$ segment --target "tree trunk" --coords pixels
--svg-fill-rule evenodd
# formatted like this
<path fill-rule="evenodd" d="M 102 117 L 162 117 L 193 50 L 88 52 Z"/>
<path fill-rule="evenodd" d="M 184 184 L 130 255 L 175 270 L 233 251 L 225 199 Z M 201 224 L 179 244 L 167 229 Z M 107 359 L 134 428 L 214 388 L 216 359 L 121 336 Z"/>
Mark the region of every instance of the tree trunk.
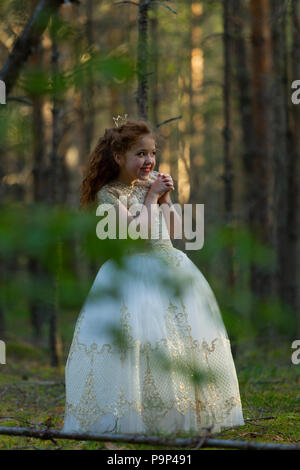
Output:
<path fill-rule="evenodd" d="M 139 0 L 138 25 L 138 39 L 137 62 L 138 90 L 137 88 L 137 100 L 138 116 L 143 119 L 148 119 L 148 75 L 147 71 L 148 61 L 148 46 L 147 44 L 148 40 L 147 36 L 148 30 L 148 18 L 149 0 Z"/>
<path fill-rule="evenodd" d="M 292 148 L 289 156 L 288 171 L 288 213 L 287 215 L 289 255 L 289 265 L 290 269 L 287 282 L 288 296 L 289 302 L 297 314 L 297 329 L 298 337 L 300 337 L 300 313 L 299 290 L 299 279 L 297 275 L 298 263 L 299 213 L 299 173 L 300 151 L 300 105 L 290 104 L 292 108 L 292 130 L 291 138 Z M 292 0 L 292 9 L 291 13 L 292 19 L 292 74 L 293 80 L 300 78 L 300 0 Z"/>
<path fill-rule="evenodd" d="M 252 40 L 252 64 L 253 110 L 254 140 L 254 151 L 250 166 L 251 189 L 250 200 L 250 223 L 257 240 L 270 248 L 272 236 L 271 197 L 272 185 L 271 162 L 271 56 L 270 14 L 269 0 L 251 0 Z M 272 276 L 269 268 L 265 268 L 253 262 L 251 268 L 251 286 L 257 300 L 261 300 L 270 293 Z"/>
<path fill-rule="evenodd" d="M 222 176 L 224 183 L 224 199 L 225 223 L 228 228 L 233 228 L 233 194 L 234 190 L 233 183 L 234 179 L 233 166 L 233 159 L 231 146 L 232 134 L 232 115 L 231 98 L 232 68 L 232 0 L 223 0 L 223 52 L 224 74 L 223 99 L 224 113 L 223 142 L 223 151 L 224 171 Z M 226 253 L 226 269 L 229 287 L 233 287 L 235 283 L 235 273 L 233 261 L 234 250 L 233 240 Z"/>
<path fill-rule="evenodd" d="M 244 25 L 246 20 L 243 0 L 233 0 L 233 50 L 235 57 L 235 78 L 238 90 L 238 102 L 241 122 L 243 149 L 242 158 L 244 173 L 245 191 L 244 189 L 243 206 L 246 213 L 245 218 L 248 224 L 251 222 L 250 217 L 250 199 L 252 183 L 251 170 L 251 166 L 254 155 L 254 148 L 253 144 L 254 138 L 253 122 L 252 117 L 252 104 L 251 81 L 249 66 L 249 60 L 245 37 L 245 29 Z"/>
<path fill-rule="evenodd" d="M 45 146 L 43 112 L 42 113 L 43 100 L 39 95 L 31 94 L 32 108 L 32 127 L 33 149 L 33 169 L 32 174 L 33 190 L 33 202 L 37 204 L 43 201 L 47 187 L 45 179 L 45 154 L 44 150 Z M 45 309 L 41 302 L 35 300 L 30 303 L 29 307 L 31 315 L 31 321 L 33 340 L 36 344 L 40 344 L 42 339 L 42 322 L 43 314 Z M 38 42 L 33 49 L 30 61 L 33 70 L 37 70 L 42 68 L 43 51 L 41 42 Z M 42 273 L 40 264 L 36 259 L 28 258 L 28 268 L 31 279 L 40 279 Z M 39 0 L 31 0 L 31 11 L 33 12 Z"/>
<path fill-rule="evenodd" d="M 151 92 L 151 120 L 154 126 L 156 127 L 159 121 L 159 110 L 158 87 L 158 60 L 159 56 L 158 43 L 158 26 L 157 5 L 153 5 L 153 9 L 155 16 L 151 17 L 149 24 L 150 28 L 151 48 L 151 55 L 149 58 L 151 78 L 150 80 L 151 86 L 150 90 Z M 158 157 L 157 159 L 157 164 L 159 164 Z"/>
<path fill-rule="evenodd" d="M 94 133 L 95 117 L 94 94 L 94 81 L 92 68 L 89 73 L 87 84 L 84 91 L 85 97 L 86 107 L 87 113 L 85 123 L 85 143 L 86 155 L 90 154 L 93 137 Z M 88 50 L 93 51 L 95 42 L 94 35 L 93 21 L 94 9 L 94 0 L 86 0 L 86 13 L 87 17 L 86 26 L 86 36 L 87 40 Z"/>
<path fill-rule="evenodd" d="M 272 19 L 273 75 L 274 82 L 272 95 L 273 111 L 273 132 L 274 146 L 273 150 L 274 178 L 273 198 L 274 204 L 274 217 L 273 236 L 277 254 L 277 263 L 275 277 L 275 288 L 281 304 L 282 308 L 289 303 L 288 292 L 289 274 L 291 270 L 295 276 L 294 263 L 290 256 L 292 252 L 288 239 L 288 204 L 288 173 L 289 163 L 291 156 L 291 141 L 289 103 L 289 85 L 287 55 L 286 30 L 286 13 L 284 9 L 282 12 L 282 2 L 279 0 L 275 0 L 271 3 Z M 282 314 L 286 315 L 287 321 L 292 321 L 293 319 L 288 320 L 288 316 L 283 310 Z"/>
<path fill-rule="evenodd" d="M 56 82 L 55 78 L 59 70 L 59 52 L 55 34 L 55 29 L 52 23 L 51 28 L 52 52 L 51 60 L 53 83 L 53 95 L 52 118 L 52 143 L 51 160 L 50 164 L 51 168 L 51 201 L 54 206 L 60 205 L 63 201 L 64 189 L 64 182 L 63 178 L 64 170 L 63 157 L 60 155 L 58 150 L 61 137 L 61 124 L 62 102 L 61 98 L 58 94 L 56 87 Z M 59 332 L 59 272 L 62 253 L 62 249 L 61 240 L 57 241 L 57 249 L 55 254 L 57 258 L 57 269 L 54 284 L 54 302 L 50 309 L 49 330 L 49 346 L 52 366 L 56 366 L 60 365 L 62 357 L 62 347 Z"/>
<path fill-rule="evenodd" d="M 195 102 L 193 80 L 193 59 L 192 55 L 194 47 L 199 47 L 199 44 L 193 44 L 193 29 L 195 22 L 194 16 L 192 8 L 192 2 L 189 5 L 189 14 L 188 18 L 189 24 L 188 36 L 186 42 L 188 50 L 187 53 L 189 54 L 188 87 L 187 91 L 188 97 L 189 114 L 188 117 L 187 132 L 185 136 L 189 141 L 189 172 L 190 190 L 189 203 L 198 203 L 199 187 L 199 179 L 198 168 L 195 161 L 197 151 L 194 144 L 193 140 L 195 137 L 196 132 L 194 123 L 195 107 Z"/>

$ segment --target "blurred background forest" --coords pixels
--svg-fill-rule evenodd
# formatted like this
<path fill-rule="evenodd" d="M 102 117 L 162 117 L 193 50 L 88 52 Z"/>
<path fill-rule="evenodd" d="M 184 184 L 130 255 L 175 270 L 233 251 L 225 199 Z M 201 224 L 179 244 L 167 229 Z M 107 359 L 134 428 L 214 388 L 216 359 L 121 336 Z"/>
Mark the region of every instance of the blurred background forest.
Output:
<path fill-rule="evenodd" d="M 1 213 L 0 242 L 1 271 L 0 306 L 0 338 L 17 351 L 20 340 L 38 350 L 46 350 L 52 366 L 64 363 L 80 308 L 101 265 L 108 257 L 121 257 L 123 246 L 95 237 L 96 215 L 79 211 L 79 187 L 89 154 L 106 128 L 114 126 L 113 116 L 128 114 L 129 118 L 146 118 L 159 133 L 157 170 L 172 174 L 176 187 L 172 195 L 172 202 L 205 204 L 205 241 L 202 250 L 186 252 L 207 278 L 217 297 L 235 354 L 245 345 L 274 344 L 281 340 L 289 342 L 284 358 L 289 359 L 291 341 L 300 336 L 299 281 L 299 190 L 300 106 L 292 103 L 292 82 L 300 78 L 300 0 L 234 0 L 118 1 L 96 0 L 66 1 L 50 0 L 0 0 L 0 79 L 6 83 L 6 104 L 0 104 L 0 141 Z M 185 249 L 179 241 L 173 241 L 176 248 Z"/>

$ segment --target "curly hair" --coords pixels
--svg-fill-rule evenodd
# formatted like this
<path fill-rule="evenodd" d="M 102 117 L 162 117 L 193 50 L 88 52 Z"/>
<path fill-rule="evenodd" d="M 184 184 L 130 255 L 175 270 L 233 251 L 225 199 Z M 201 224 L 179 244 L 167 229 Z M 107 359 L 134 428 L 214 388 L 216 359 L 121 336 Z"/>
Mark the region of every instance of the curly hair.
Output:
<path fill-rule="evenodd" d="M 120 168 L 113 156 L 114 153 L 125 154 L 139 139 L 141 135 L 150 134 L 156 140 L 157 136 L 149 123 L 144 120 L 138 119 L 127 120 L 126 122 L 118 127 L 106 128 L 104 135 L 100 137 L 94 149 L 90 155 L 84 178 L 80 186 L 81 192 L 80 203 L 81 207 L 89 206 L 95 202 L 98 191 L 108 182 L 118 177 Z"/>

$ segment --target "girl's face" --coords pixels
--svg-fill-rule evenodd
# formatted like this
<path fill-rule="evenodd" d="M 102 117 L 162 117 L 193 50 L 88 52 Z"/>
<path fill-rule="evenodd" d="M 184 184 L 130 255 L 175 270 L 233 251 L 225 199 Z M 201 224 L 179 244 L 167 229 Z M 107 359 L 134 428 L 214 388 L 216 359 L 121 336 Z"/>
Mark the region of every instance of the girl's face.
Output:
<path fill-rule="evenodd" d="M 140 137 L 139 141 L 133 146 L 122 156 L 115 155 L 115 158 L 120 167 L 119 180 L 125 183 L 130 183 L 134 180 L 139 179 L 147 181 L 150 173 L 155 166 L 156 161 L 155 159 L 156 151 L 154 138 L 147 134 Z"/>

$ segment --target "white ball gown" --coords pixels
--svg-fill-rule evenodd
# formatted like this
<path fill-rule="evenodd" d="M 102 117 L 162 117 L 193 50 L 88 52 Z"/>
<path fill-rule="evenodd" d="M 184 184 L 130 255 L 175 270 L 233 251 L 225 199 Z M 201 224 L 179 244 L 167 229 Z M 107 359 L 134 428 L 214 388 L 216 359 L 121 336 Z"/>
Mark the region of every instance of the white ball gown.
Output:
<path fill-rule="evenodd" d="M 63 431 L 78 433 L 120 433 L 180 435 L 202 434 L 207 427 L 214 433 L 226 428 L 244 425 L 238 382 L 228 337 L 215 296 L 203 275 L 185 253 L 173 247 L 170 238 L 162 237 L 165 222 L 163 217 L 158 218 L 159 239 L 151 240 L 153 252 L 128 253 L 125 258 L 126 270 L 120 271 L 111 258 L 101 266 L 78 317 L 65 369 L 66 393 L 65 417 Z M 150 185 L 157 176 L 157 171 L 152 171 L 147 182 L 139 180 L 132 184 L 108 183 L 98 193 L 100 203 L 116 204 L 120 196 L 127 196 L 128 206 L 137 201 L 143 203 Z M 163 279 L 188 279 L 188 286 L 180 293 L 173 291 Z M 118 296 L 94 296 L 97 289 L 104 290 L 117 285 Z M 113 339 L 112 328 L 118 328 L 127 340 L 123 345 Z M 199 371 L 204 374 L 199 382 L 195 380 Z"/>

